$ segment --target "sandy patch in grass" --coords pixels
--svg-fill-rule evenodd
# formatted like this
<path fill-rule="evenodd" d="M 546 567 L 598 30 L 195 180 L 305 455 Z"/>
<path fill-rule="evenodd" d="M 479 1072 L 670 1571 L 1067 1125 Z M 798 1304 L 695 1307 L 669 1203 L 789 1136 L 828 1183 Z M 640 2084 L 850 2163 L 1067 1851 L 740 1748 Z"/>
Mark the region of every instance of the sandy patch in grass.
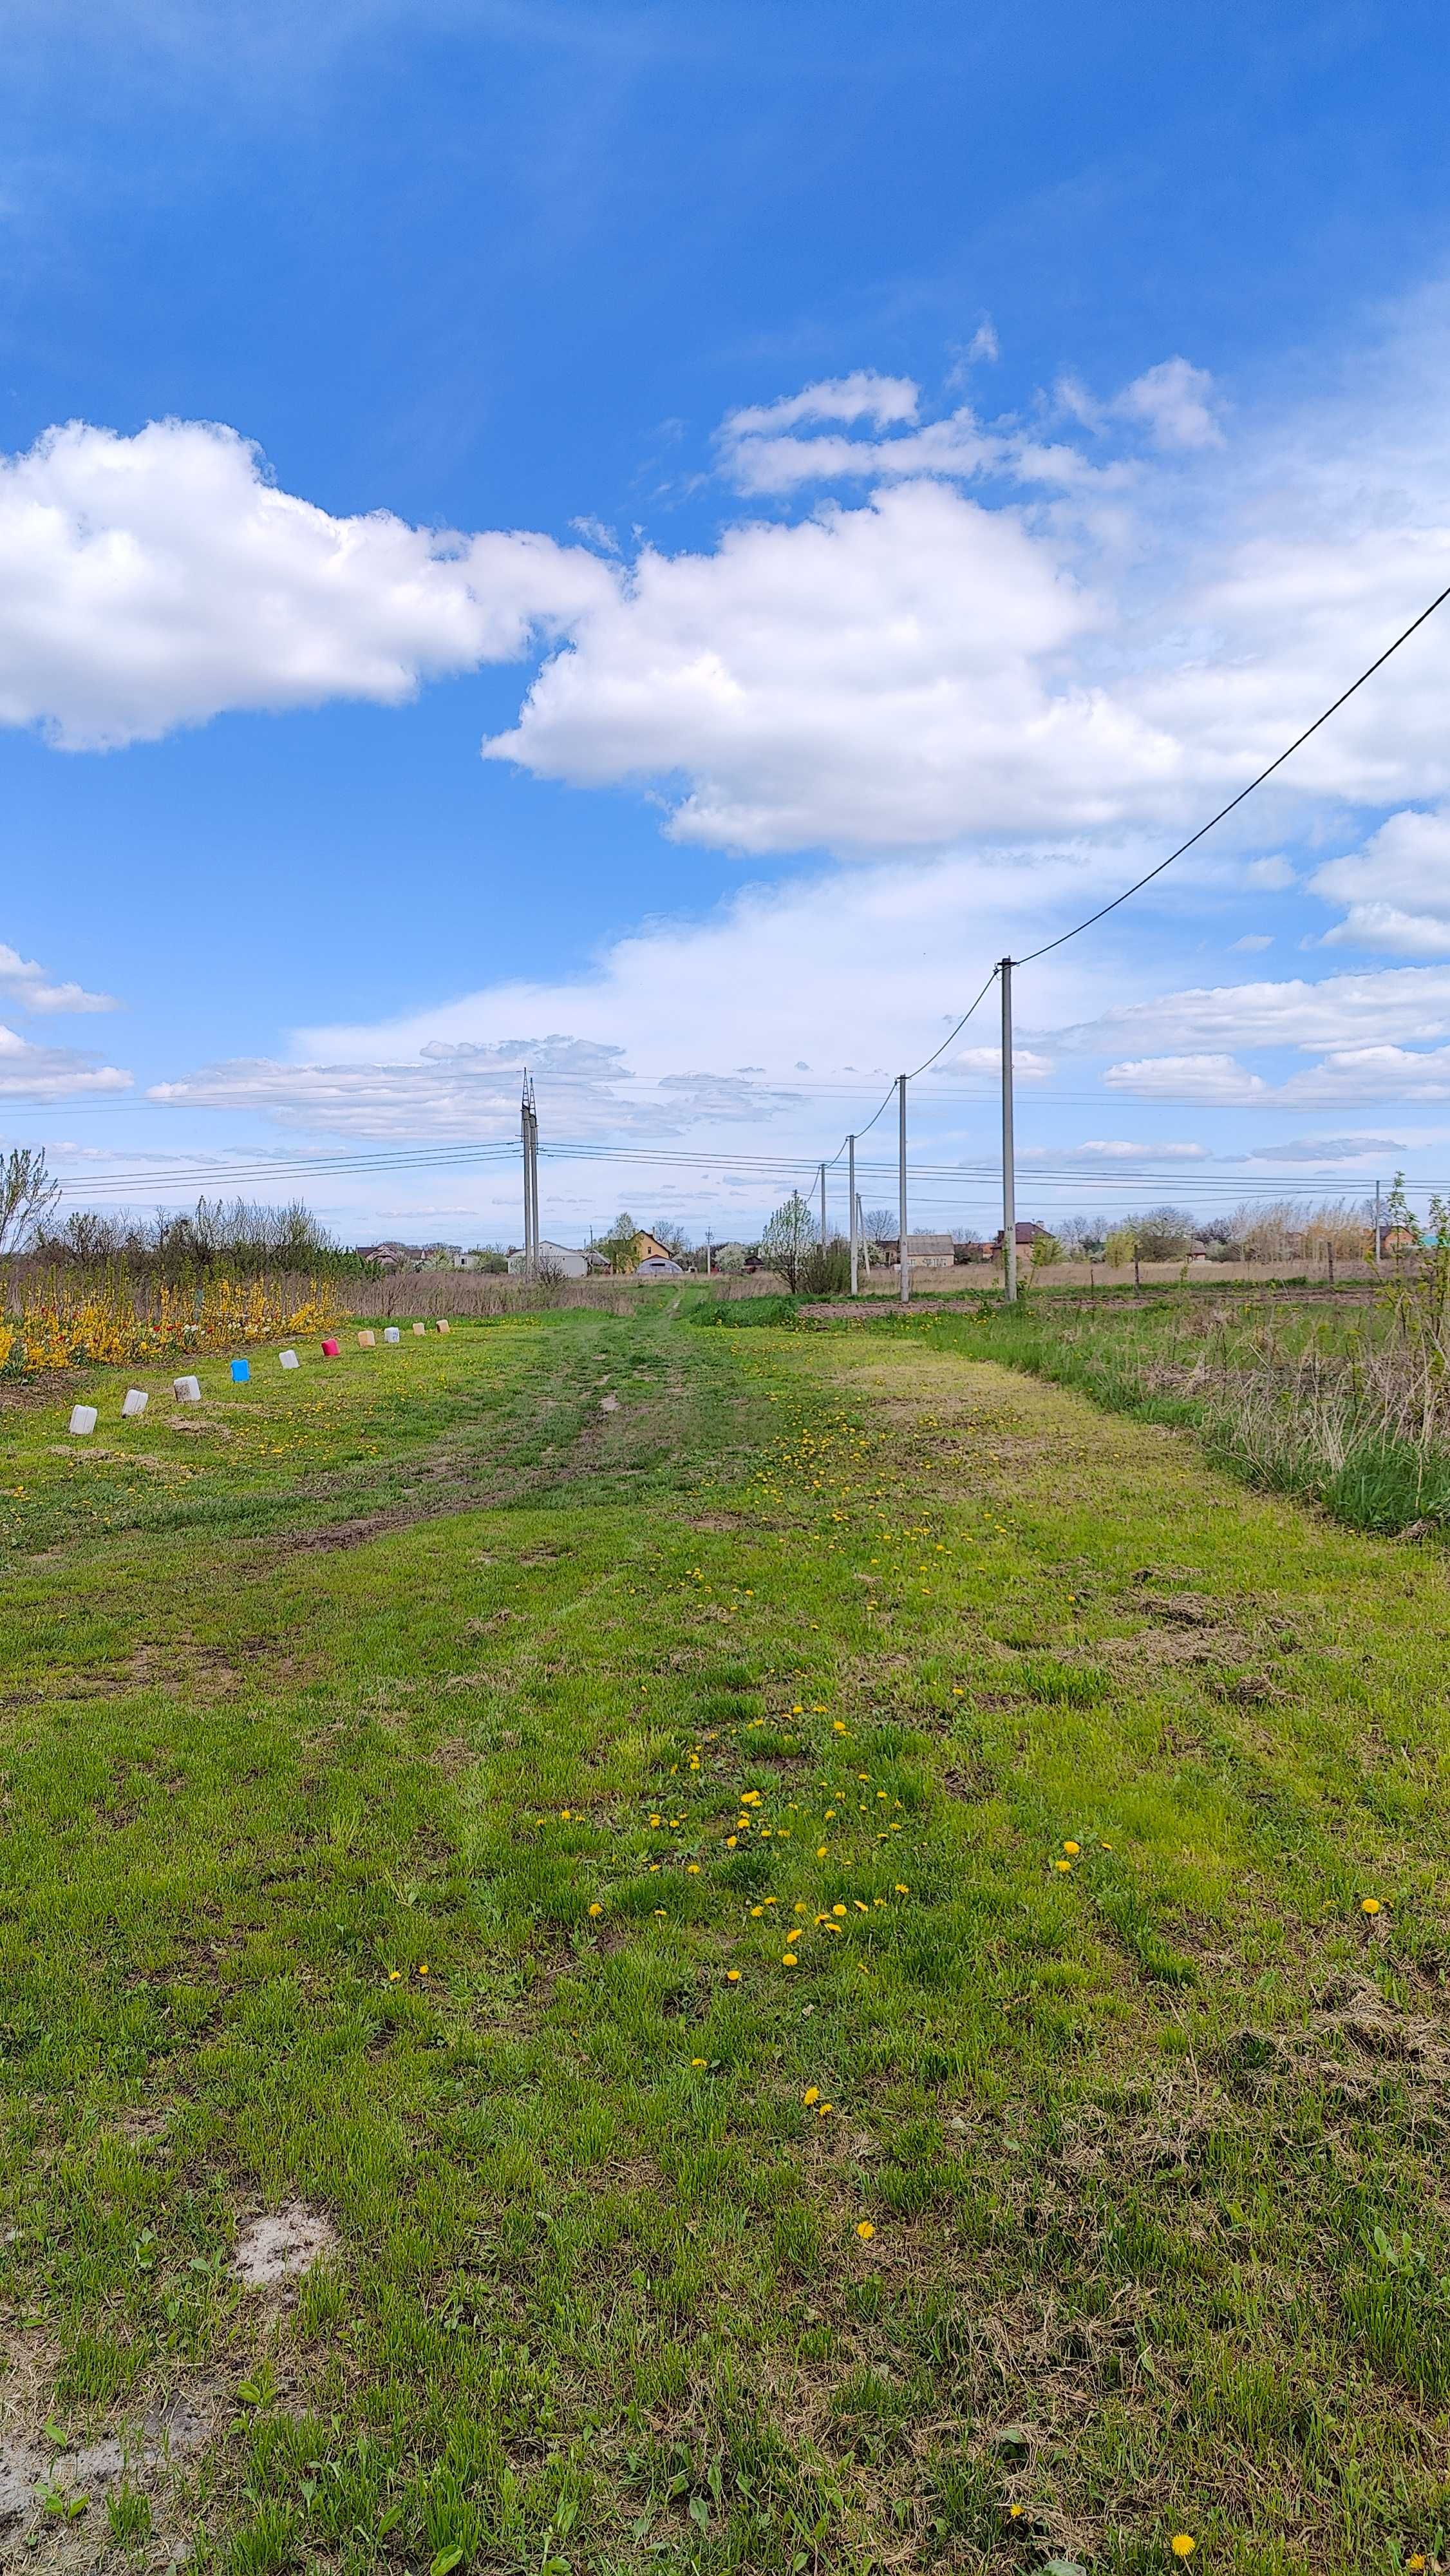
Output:
<path fill-rule="evenodd" d="M 246 2287 L 272 2287 L 305 2274 L 322 2257 L 336 2250 L 337 2238 L 329 2218 L 297 2200 L 278 2212 L 257 2215 L 239 2230 L 233 2250 L 232 2269 Z"/>

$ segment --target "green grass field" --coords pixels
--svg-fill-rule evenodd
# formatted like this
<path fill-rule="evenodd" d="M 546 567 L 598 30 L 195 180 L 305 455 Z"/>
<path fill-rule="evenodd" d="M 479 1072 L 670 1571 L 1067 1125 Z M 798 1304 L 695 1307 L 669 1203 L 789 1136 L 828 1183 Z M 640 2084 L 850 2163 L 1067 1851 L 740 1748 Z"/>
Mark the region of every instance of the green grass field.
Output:
<path fill-rule="evenodd" d="M 0 1916 L 3 2155 L 0 2551 L 48 2567 L 550 2571 L 1158 2570 L 1180 2563 L 1242 2576 L 1434 2566 L 1450 2544 L 1445 1789 L 1450 1608 L 1440 1556 L 1346 1529 L 1219 1475 L 1190 1439 L 902 1331 L 697 1330 L 669 1296 L 627 1320 L 579 1312 L 280 1369 L 262 1352 L 247 1389 L 203 1363 L 207 1403 L 118 1423 L 124 1373 L 93 1372 L 96 1440 L 65 1439 L 67 1392 L 0 1409 L 6 1626 Z M 242 2277 L 265 2217 L 319 2258 L 271 2281 Z"/>

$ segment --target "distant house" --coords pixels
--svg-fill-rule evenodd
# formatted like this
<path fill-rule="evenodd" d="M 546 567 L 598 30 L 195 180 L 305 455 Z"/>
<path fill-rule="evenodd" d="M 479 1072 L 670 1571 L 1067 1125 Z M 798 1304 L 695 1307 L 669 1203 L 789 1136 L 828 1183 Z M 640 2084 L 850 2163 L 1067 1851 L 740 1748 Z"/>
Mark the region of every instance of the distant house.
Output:
<path fill-rule="evenodd" d="M 413 1244 L 395 1240 L 390 1240 L 371 1245 L 354 1247 L 360 1257 L 377 1263 L 386 1270 L 460 1269 L 467 1266 L 462 1246 L 441 1243 Z"/>
<path fill-rule="evenodd" d="M 1411 1253 L 1420 1248 L 1420 1240 L 1414 1230 L 1402 1225 L 1383 1225 L 1380 1230 L 1380 1246 L 1381 1256 L 1396 1257 Z"/>
<path fill-rule="evenodd" d="M 668 1245 L 664 1244 L 652 1233 L 646 1229 L 639 1229 L 634 1238 L 633 1255 L 636 1266 L 648 1260 L 675 1261 L 676 1257 Z"/>
<path fill-rule="evenodd" d="M 547 1273 L 569 1279 L 583 1279 L 590 1274 L 590 1257 L 583 1251 L 541 1238 L 538 1246 L 537 1261 Z M 524 1275 L 528 1258 L 522 1249 L 509 1252 L 507 1263 L 508 1273 L 513 1276 Z"/>
<path fill-rule="evenodd" d="M 956 1248 L 952 1237 L 948 1234 L 908 1233 L 907 1240 L 908 1262 L 913 1269 L 944 1269 L 953 1267 L 956 1257 Z M 899 1238 L 873 1238 L 874 1248 L 888 1266 L 897 1265 L 899 1257 Z"/>
<path fill-rule="evenodd" d="M 1037 1240 L 1049 1231 L 1034 1220 L 1017 1220 L 1015 1227 L 1015 1239 L 1019 1255 L 1024 1251 L 1029 1253 Z M 991 1250 L 994 1257 L 1001 1258 L 1004 1242 L 1004 1229 L 999 1229 L 992 1242 Z"/>

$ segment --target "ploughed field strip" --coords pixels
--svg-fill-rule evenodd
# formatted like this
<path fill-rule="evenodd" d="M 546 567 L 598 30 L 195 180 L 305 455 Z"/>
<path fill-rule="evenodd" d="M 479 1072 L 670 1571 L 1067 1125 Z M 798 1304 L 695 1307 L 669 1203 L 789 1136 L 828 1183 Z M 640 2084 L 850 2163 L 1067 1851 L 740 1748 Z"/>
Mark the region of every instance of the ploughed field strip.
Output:
<path fill-rule="evenodd" d="M 1449 1604 L 1438 1553 L 1359 1536 L 1216 1475 L 1189 1442 L 901 1333 L 697 1330 L 669 1297 L 632 1319 L 573 1313 L 272 1372 L 123 1427 L 112 1377 L 0 1411 L 6 1595 L 0 1886 L 3 2155 L 0 2552 L 20 2564 L 475 2570 L 1155 2569 L 1176 2563 L 1277 2575 L 1435 2564 L 1449 2534 L 1444 1781 Z M 63 1406 L 77 1390 L 102 1409 L 94 1443 L 66 1447 Z"/>

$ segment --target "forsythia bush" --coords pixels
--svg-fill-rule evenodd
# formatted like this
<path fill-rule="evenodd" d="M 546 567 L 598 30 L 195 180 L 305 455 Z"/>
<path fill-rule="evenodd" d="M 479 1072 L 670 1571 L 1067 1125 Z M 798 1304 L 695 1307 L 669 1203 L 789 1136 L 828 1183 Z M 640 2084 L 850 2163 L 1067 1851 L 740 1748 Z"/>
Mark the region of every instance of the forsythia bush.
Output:
<path fill-rule="evenodd" d="M 62 1286 L 26 1291 L 15 1326 L 0 1326 L 0 1368 L 12 1363 L 27 1372 L 84 1362 L 138 1362 L 166 1354 L 221 1349 L 293 1335 L 308 1336 L 336 1328 L 346 1311 L 324 1286 L 297 1304 L 281 1297 L 264 1282 L 209 1279 L 200 1290 L 181 1292 L 163 1286 L 143 1305 L 123 1281 L 90 1288 Z"/>

